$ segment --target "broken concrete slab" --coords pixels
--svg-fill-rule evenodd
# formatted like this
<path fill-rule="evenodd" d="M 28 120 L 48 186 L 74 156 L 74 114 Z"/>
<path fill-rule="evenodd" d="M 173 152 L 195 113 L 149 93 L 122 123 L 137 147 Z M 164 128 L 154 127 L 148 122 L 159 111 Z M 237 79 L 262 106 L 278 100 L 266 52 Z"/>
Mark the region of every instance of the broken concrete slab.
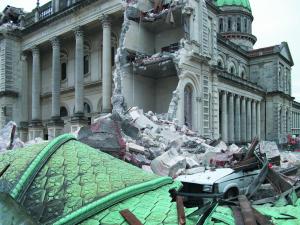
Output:
<path fill-rule="evenodd" d="M 177 150 L 173 148 L 155 159 L 151 162 L 151 168 L 154 173 L 163 176 L 167 176 L 174 177 L 179 174 L 186 169 L 187 161 L 186 163 L 186 158 L 180 155 L 179 154 Z"/>

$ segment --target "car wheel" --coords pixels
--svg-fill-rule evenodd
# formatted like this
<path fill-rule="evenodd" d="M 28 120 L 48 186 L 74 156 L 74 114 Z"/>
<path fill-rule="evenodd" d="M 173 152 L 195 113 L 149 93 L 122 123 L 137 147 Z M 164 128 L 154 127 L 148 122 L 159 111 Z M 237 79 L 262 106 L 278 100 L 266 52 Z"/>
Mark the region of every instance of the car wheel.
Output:
<path fill-rule="evenodd" d="M 224 195 L 224 198 L 227 199 L 232 199 L 236 198 L 239 194 L 239 192 L 237 188 L 233 188 L 229 189 Z"/>

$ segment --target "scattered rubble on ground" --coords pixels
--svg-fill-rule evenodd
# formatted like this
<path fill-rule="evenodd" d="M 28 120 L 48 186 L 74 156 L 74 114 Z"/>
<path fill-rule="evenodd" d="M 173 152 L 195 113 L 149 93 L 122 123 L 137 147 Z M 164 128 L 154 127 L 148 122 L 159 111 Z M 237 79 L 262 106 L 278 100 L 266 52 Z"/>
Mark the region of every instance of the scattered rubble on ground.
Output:
<path fill-rule="evenodd" d="M 241 159 L 241 155 L 247 153 L 251 147 L 245 146 L 240 147 L 234 144 L 228 145 L 224 142 L 220 140 L 214 140 L 203 137 L 197 133 L 189 129 L 185 125 L 180 126 L 177 120 L 169 121 L 166 114 L 156 114 L 150 111 L 146 113 L 137 107 L 133 107 L 123 113 L 116 116 L 114 114 L 100 118 L 89 128 L 85 127 L 80 130 L 78 136 L 79 140 L 94 147 L 110 153 L 114 150 L 118 157 L 147 170 L 162 176 L 170 176 L 174 178 L 180 175 L 198 173 L 202 171 L 218 168 L 231 168 L 238 165 Z M 280 153 L 278 148 L 275 142 L 262 141 L 252 151 L 259 150 L 260 154 L 265 154 L 272 164 L 279 166 L 282 162 L 285 169 L 296 165 L 300 165 L 300 153 L 297 161 L 296 153 Z M 290 158 L 287 154 L 294 155 Z"/>

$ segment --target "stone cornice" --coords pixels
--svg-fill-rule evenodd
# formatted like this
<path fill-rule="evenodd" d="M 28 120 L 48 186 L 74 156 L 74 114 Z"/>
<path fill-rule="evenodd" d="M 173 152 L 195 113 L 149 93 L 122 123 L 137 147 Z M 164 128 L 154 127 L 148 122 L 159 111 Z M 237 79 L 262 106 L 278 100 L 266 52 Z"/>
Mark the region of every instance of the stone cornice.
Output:
<path fill-rule="evenodd" d="M 219 79 L 223 79 L 223 80 L 228 82 L 233 85 L 249 91 L 253 92 L 253 91 L 260 95 L 265 96 L 266 92 L 259 86 L 247 80 L 245 80 L 235 75 L 230 74 L 225 71 L 220 70 L 215 68 L 215 70 L 219 72 L 217 72 Z"/>
<path fill-rule="evenodd" d="M 269 92 L 268 91 L 267 96 L 274 96 L 278 95 L 282 97 L 291 101 L 294 101 L 295 98 L 281 91 L 272 91 L 274 92 Z"/>
<path fill-rule="evenodd" d="M 50 24 L 71 14 L 74 13 L 83 7 L 97 1 L 95 0 L 84 0 L 80 5 L 74 4 L 76 5 L 54 14 L 38 22 L 27 28 L 22 32 L 24 37 L 23 39 L 22 50 L 25 51 L 30 49 L 34 45 L 38 45 L 47 42 L 51 38 L 55 36 L 60 36 L 68 32 L 73 30 L 78 26 L 83 26 L 97 20 L 99 21 L 100 16 L 104 14 L 112 14 L 124 9 L 120 1 L 114 0 L 107 1 L 103 1 L 103 7 L 95 7 L 91 10 L 85 11 L 82 12 L 82 15 L 78 15 L 71 18 L 69 17 L 63 20 L 62 19 L 62 23 L 56 23 L 50 29 L 48 28 Z M 35 32 L 34 35 L 29 35 L 33 32 Z M 30 37 L 25 37 L 28 35 Z"/>
<path fill-rule="evenodd" d="M 102 80 L 96 80 L 98 81 L 94 81 L 87 83 L 84 84 L 84 88 L 100 87 L 101 84 L 102 86 Z M 73 86 L 74 87 L 70 87 L 62 89 L 61 90 L 61 94 L 65 94 L 74 92 L 75 91 L 75 87 Z M 52 97 L 52 92 L 46 92 L 48 93 L 43 93 L 41 96 L 41 98 L 48 98 Z"/>
<path fill-rule="evenodd" d="M 218 42 L 229 48 L 230 50 L 235 51 L 240 54 L 244 57 L 248 59 L 249 59 L 248 52 L 243 49 L 239 46 L 230 41 L 230 40 L 223 37 L 222 36 L 222 35 L 218 33 L 217 38 L 217 42 Z"/>

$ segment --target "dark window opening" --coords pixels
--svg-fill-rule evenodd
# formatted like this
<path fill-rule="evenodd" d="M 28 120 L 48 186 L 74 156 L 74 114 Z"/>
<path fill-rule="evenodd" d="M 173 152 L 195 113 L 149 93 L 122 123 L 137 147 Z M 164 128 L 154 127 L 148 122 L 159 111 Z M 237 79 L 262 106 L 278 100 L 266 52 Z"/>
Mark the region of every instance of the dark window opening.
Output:
<path fill-rule="evenodd" d="M 90 72 L 89 69 L 89 55 L 85 55 L 84 58 L 84 74 L 88 74 Z"/>
<path fill-rule="evenodd" d="M 89 104 L 88 103 L 84 103 L 84 113 L 87 114 L 91 113 L 91 109 Z"/>
<path fill-rule="evenodd" d="M 223 19 L 221 19 L 223 18 L 219 19 L 219 32 L 223 32 Z"/>
<path fill-rule="evenodd" d="M 245 73 L 243 72 L 242 71 L 241 76 L 244 80 L 245 78 Z"/>
<path fill-rule="evenodd" d="M 231 67 L 230 69 L 230 73 L 233 74 L 235 74 L 235 70 L 234 67 Z"/>
<path fill-rule="evenodd" d="M 192 103 L 193 91 L 191 87 L 190 86 L 186 86 L 184 90 L 184 123 L 188 128 L 192 129 L 192 116 L 193 110 Z"/>
<path fill-rule="evenodd" d="M 241 32 L 241 18 L 237 18 L 237 31 L 240 32 Z"/>
<path fill-rule="evenodd" d="M 61 79 L 62 81 L 66 80 L 67 76 L 67 64 L 66 63 L 62 63 L 61 66 Z"/>
<path fill-rule="evenodd" d="M 223 65 L 221 61 L 218 61 L 218 68 L 223 68 Z"/>
<path fill-rule="evenodd" d="M 111 49 L 111 63 L 113 67 L 115 64 L 115 49 L 113 46 Z"/>
<path fill-rule="evenodd" d="M 66 108 L 65 107 L 61 107 L 60 110 L 60 117 L 67 117 L 68 116 L 68 112 Z"/>
<path fill-rule="evenodd" d="M 228 31 L 231 31 L 232 29 L 232 19 L 230 17 L 228 20 Z"/>
<path fill-rule="evenodd" d="M 244 26 L 245 32 L 248 32 L 247 29 L 248 31 L 247 20 L 245 17 L 244 22 Z"/>

